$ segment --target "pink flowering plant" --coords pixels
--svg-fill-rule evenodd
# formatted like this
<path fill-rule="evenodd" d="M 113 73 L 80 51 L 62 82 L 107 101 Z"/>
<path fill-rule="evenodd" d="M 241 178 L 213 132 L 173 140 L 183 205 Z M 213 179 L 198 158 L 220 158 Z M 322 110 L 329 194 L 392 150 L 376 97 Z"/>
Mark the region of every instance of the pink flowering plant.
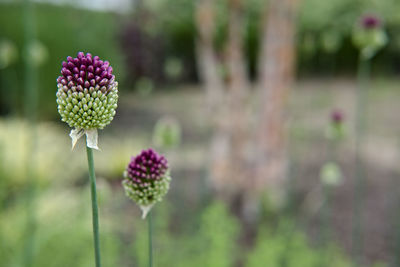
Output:
<path fill-rule="evenodd" d="M 98 149 L 97 141 L 98 137 L 97 129 L 102 129 L 112 121 L 116 112 L 118 97 L 118 84 L 115 80 L 115 76 L 112 73 L 113 70 L 108 61 L 103 61 L 97 56 L 93 56 L 89 53 L 85 54 L 79 51 L 76 58 L 69 57 L 62 64 L 61 74 L 57 80 L 57 88 L 58 86 L 57 96 L 58 112 L 60 113 L 62 121 L 66 122 L 72 129 L 70 135 L 72 139 L 72 147 L 74 147 L 79 138 L 86 134 L 87 138 L 87 146 L 91 148 Z"/>
<path fill-rule="evenodd" d="M 127 167 L 124 173 L 124 179 L 122 183 L 127 196 L 133 200 L 142 210 L 142 218 L 144 219 L 153 206 L 158 202 L 162 201 L 162 198 L 165 196 L 169 189 L 171 179 L 167 159 L 163 156 L 158 154 L 157 152 L 150 148 L 151 149 L 144 150 L 138 155 L 133 157 Z"/>
<path fill-rule="evenodd" d="M 353 35 L 353 41 L 355 45 L 359 48 L 361 52 L 361 56 L 366 59 L 370 59 L 380 50 L 387 44 L 388 38 L 386 33 L 383 27 L 383 22 L 377 15 L 368 14 L 361 17 L 354 30 Z"/>

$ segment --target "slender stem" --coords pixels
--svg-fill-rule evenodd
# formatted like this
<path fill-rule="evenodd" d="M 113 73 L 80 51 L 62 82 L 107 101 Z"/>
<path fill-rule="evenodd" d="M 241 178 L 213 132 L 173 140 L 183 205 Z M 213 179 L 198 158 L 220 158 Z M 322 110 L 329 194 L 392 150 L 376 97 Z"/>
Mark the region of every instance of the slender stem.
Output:
<path fill-rule="evenodd" d="M 30 0 L 24 0 L 23 5 L 24 44 L 23 54 L 24 70 L 24 110 L 28 123 L 29 142 L 27 146 L 26 162 L 26 172 L 29 177 L 25 196 L 26 198 L 27 223 L 26 228 L 26 239 L 22 258 L 23 266 L 28 267 L 33 266 L 34 249 L 35 243 L 36 221 L 36 192 L 37 188 L 35 166 L 34 168 L 37 133 L 36 132 L 37 107 L 38 97 L 36 82 L 37 84 L 37 70 L 30 55 L 30 48 L 32 43 L 35 38 L 35 24 L 34 13 L 32 3 Z"/>
<path fill-rule="evenodd" d="M 96 180 L 94 168 L 93 152 L 91 148 L 87 147 L 87 153 L 89 172 L 90 184 L 91 190 L 92 212 L 93 231 L 94 241 L 94 247 L 95 259 L 96 267 L 101 267 L 100 252 L 99 229 L 98 208 L 97 201 L 96 184 Z"/>
<path fill-rule="evenodd" d="M 152 212 L 149 212 L 147 216 L 148 224 L 148 259 L 149 267 L 152 267 L 153 265 L 153 253 L 152 236 L 152 230 L 153 226 L 152 221 Z"/>
<path fill-rule="evenodd" d="M 35 243 L 36 221 L 36 211 L 35 213 L 36 205 L 35 201 L 36 197 L 36 182 L 31 182 L 29 183 L 26 194 L 27 223 L 26 228 L 26 240 L 24 250 L 23 265 L 27 267 L 33 266 L 33 259 Z M 31 178 L 36 179 L 34 173 Z"/>
<path fill-rule="evenodd" d="M 320 255 L 320 259 L 318 266 L 324 267 L 329 265 L 329 245 L 331 230 L 331 205 L 330 207 L 332 185 L 327 185 L 323 183 L 322 184 L 323 200 L 323 204 L 322 204 L 320 217 L 321 221 L 319 240 L 321 247 L 323 251 Z M 332 137 L 334 138 L 330 139 L 328 145 L 327 162 L 332 162 L 336 163 L 336 137 Z"/>
<path fill-rule="evenodd" d="M 400 249 L 400 216 L 396 215 L 398 216 L 395 216 L 395 223 L 396 229 L 394 235 L 395 233 L 395 241 L 394 246 L 395 250 L 393 251 L 399 251 Z M 396 267 L 400 267 L 400 256 L 397 252 L 396 254 L 395 252 L 393 262 L 391 266 Z M 400 204 L 400 199 L 398 196 L 397 199 L 397 204 Z M 399 195 L 398 193 L 397 195 Z M 396 214 L 398 214 L 397 212 Z"/>
<path fill-rule="evenodd" d="M 358 82 L 356 111 L 355 154 L 355 180 L 354 203 L 354 209 L 353 232 L 352 236 L 353 242 L 352 250 L 355 261 L 355 266 L 361 266 L 363 244 L 362 221 L 362 212 L 365 184 L 364 171 L 361 158 L 361 145 L 365 130 L 366 98 L 367 98 L 368 86 L 370 75 L 370 60 L 364 58 L 360 55 L 358 71 Z"/>
<path fill-rule="evenodd" d="M 394 234 L 394 240 L 393 244 L 394 250 L 395 252 L 400 251 L 400 217 L 398 212 L 396 212 L 394 218 L 394 223 L 393 223 L 395 227 Z M 394 190 L 394 194 L 397 206 L 399 206 L 400 202 L 400 192 L 398 189 L 400 188 L 398 180 L 398 177 L 394 177 L 392 185 L 392 189 L 393 188 L 398 190 Z M 400 255 L 397 253 L 393 253 L 393 257 L 390 265 L 388 266 L 395 267 L 400 267 Z"/>
<path fill-rule="evenodd" d="M 321 229 L 320 236 L 321 248 L 324 250 L 322 251 L 319 266 L 324 267 L 329 266 L 330 259 L 329 248 L 329 244 L 331 233 L 331 208 L 330 203 L 331 205 L 331 191 L 332 189 L 330 185 L 323 185 L 323 190 L 324 200 L 321 212 Z"/>

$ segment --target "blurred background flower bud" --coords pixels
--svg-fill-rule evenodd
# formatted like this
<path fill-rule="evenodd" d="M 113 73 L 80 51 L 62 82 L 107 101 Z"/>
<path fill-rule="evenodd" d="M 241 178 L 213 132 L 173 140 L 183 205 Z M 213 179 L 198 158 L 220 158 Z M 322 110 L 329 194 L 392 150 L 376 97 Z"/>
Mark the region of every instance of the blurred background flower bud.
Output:
<path fill-rule="evenodd" d="M 346 134 L 344 120 L 344 115 L 342 111 L 340 110 L 333 110 L 330 115 L 330 122 L 327 128 L 326 133 L 326 137 L 331 140 L 339 140 L 345 137 Z"/>
<path fill-rule="evenodd" d="M 334 110 L 331 114 L 331 119 L 332 123 L 338 124 L 342 123 L 343 119 L 343 113 L 339 110 Z"/>
<path fill-rule="evenodd" d="M 380 18 L 374 15 L 370 15 L 370 14 L 362 17 L 360 22 L 361 26 L 365 29 L 373 29 L 381 27 L 381 23 L 382 23 Z"/>
<path fill-rule="evenodd" d="M 387 44 L 388 38 L 383 26 L 382 20 L 376 15 L 368 14 L 370 15 L 364 15 L 354 29 L 352 38 L 355 46 L 360 49 L 362 57 L 366 59 L 372 58 L 373 56 Z"/>
<path fill-rule="evenodd" d="M 138 80 L 135 84 L 135 90 L 142 96 L 147 96 L 151 94 L 153 92 L 154 88 L 154 84 L 152 80 L 146 77 L 143 77 L 139 79 Z"/>
<path fill-rule="evenodd" d="M 341 184 L 343 180 L 343 177 L 342 172 L 340 168 L 336 163 L 332 162 L 326 162 L 322 167 L 320 171 L 320 179 L 322 184 L 328 186 L 337 186 Z"/>
<path fill-rule="evenodd" d="M 39 67 L 43 65 L 49 58 L 49 53 L 47 48 L 42 42 L 38 40 L 33 40 L 35 41 L 31 42 L 28 49 L 29 53 L 29 57 L 32 63 L 37 67 Z"/>
<path fill-rule="evenodd" d="M 183 65 L 180 59 L 171 57 L 172 58 L 168 58 L 166 62 L 164 67 L 164 71 L 166 75 L 169 79 L 173 81 L 177 80 L 182 76 L 183 70 Z"/>
<path fill-rule="evenodd" d="M 0 41 L 0 69 L 4 69 L 14 63 L 18 60 L 18 52 L 17 48 L 13 42 L 9 40 L 4 40 Z"/>
<path fill-rule="evenodd" d="M 178 121 L 174 117 L 168 116 L 164 116 L 157 121 L 154 128 L 153 135 L 153 143 L 158 147 L 162 149 L 168 149 L 173 148 L 179 146 L 181 139 L 181 127 Z"/>

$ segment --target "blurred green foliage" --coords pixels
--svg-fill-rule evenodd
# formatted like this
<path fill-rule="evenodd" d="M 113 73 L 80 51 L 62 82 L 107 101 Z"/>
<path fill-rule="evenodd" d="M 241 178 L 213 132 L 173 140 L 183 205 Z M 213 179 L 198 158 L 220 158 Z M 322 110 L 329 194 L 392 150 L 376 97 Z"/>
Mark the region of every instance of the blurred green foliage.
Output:
<path fill-rule="evenodd" d="M 259 231 L 258 238 L 254 249 L 248 255 L 246 267 L 272 267 L 277 266 L 294 267 L 301 266 L 348 267 L 352 266 L 351 261 L 341 252 L 334 246 L 330 246 L 324 249 L 320 248 L 312 248 L 308 243 L 307 237 L 300 231 L 296 227 L 294 223 L 287 220 L 282 220 L 275 231 L 271 231 L 271 229 L 266 226 L 262 226 Z M 325 257 L 329 257 L 327 262 Z M 320 264 L 325 262 L 325 264 Z"/>
<path fill-rule="evenodd" d="M 68 56 L 75 56 L 78 51 L 89 52 L 111 62 L 117 79 L 122 80 L 121 74 L 123 70 L 121 56 L 117 43 L 118 24 L 113 14 L 104 12 L 98 12 L 78 9 L 71 6 L 58 6 L 46 4 L 34 4 L 36 38 L 41 47 L 40 51 L 46 51 L 45 61 L 38 66 L 39 70 L 38 85 L 41 116 L 54 116 L 56 112 L 55 94 L 56 90 L 56 78 L 60 75 L 61 63 Z M 23 43 L 22 2 L 0 4 L 0 40 L 5 39 L 15 44 L 21 54 Z M 15 103 L 10 103 L 10 98 L 0 98 L 0 106 L 6 106 L 6 111 L 20 110 L 22 105 L 23 79 L 23 64 L 21 58 L 15 64 L 11 64 L 8 68 L 14 69 L 17 73 L 17 77 L 11 81 L 8 81 L 8 88 L 1 87 L 1 91 L 17 91 L 19 97 L 15 106 L 9 107 L 10 104 L 15 105 Z M 4 73 L 0 73 L 0 79 L 3 81 L 11 78 Z"/>
<path fill-rule="evenodd" d="M 351 35 L 358 22 L 361 15 L 368 13 L 376 14 L 382 18 L 385 23 L 391 43 L 378 57 L 376 67 L 384 72 L 394 72 L 396 64 L 396 60 L 400 54 L 400 40 L 399 36 L 400 28 L 400 2 L 395 0 L 333 0 L 329 1 L 305 0 L 300 3 L 298 18 L 298 68 L 301 73 L 308 73 L 317 74 L 336 71 L 353 73 L 357 63 L 358 53 L 351 40 Z M 145 6 L 154 17 L 153 22 L 149 28 L 153 34 L 162 34 L 167 40 L 167 55 L 177 56 L 183 59 L 194 58 L 194 46 L 196 35 L 196 28 L 194 24 L 194 17 L 195 1 L 189 0 L 180 0 L 174 1 L 162 0 L 145 1 Z M 244 24 L 242 30 L 249 73 L 254 77 L 259 53 L 260 31 L 260 25 L 263 21 L 267 2 L 260 0 L 249 0 L 244 2 L 243 15 Z M 222 0 L 215 3 L 216 17 L 215 46 L 221 58 L 226 42 L 229 11 L 227 0 Z M 186 66 L 187 61 L 183 60 Z"/>
<path fill-rule="evenodd" d="M 90 230 L 91 215 L 90 217 L 89 196 L 87 190 L 76 189 L 72 190 L 64 188 L 59 188 L 45 192 L 42 191 L 39 197 L 37 207 L 37 222 L 39 227 L 35 233 L 35 246 L 33 266 L 55 266 L 63 267 L 72 266 L 91 266 L 93 261 L 92 234 Z M 0 255 L 3 266 L 21 266 L 20 258 L 23 245 L 26 237 L 24 220 L 26 212 L 23 198 L 15 202 L 6 209 L 2 209 L 0 215 Z M 118 266 L 120 242 L 115 236 L 111 235 L 107 225 L 107 221 L 103 220 L 102 235 L 102 248 L 106 266 Z"/>
<path fill-rule="evenodd" d="M 189 266 L 212 266 L 225 267 L 232 266 L 237 258 L 237 245 L 238 223 L 227 211 L 225 207 L 222 203 L 216 203 L 212 204 L 205 209 L 197 223 L 197 231 L 172 234 L 169 229 L 169 225 L 179 218 L 172 218 L 168 213 L 172 208 L 165 203 L 156 206 L 156 212 L 154 217 L 156 221 L 156 228 L 154 232 L 155 256 L 155 262 L 156 266 L 176 266 L 180 267 Z M 137 257 L 139 267 L 143 267 L 147 266 L 147 231 L 142 230 L 138 232 L 137 241 L 133 247 Z M 143 223 L 141 225 L 144 229 L 148 226 Z"/>
<path fill-rule="evenodd" d="M 187 206 L 176 201 L 176 195 L 168 195 L 167 199 L 154 207 L 154 244 L 155 266 L 177 267 L 196 266 L 224 267 L 233 266 L 239 261 L 243 261 L 245 267 L 298 267 L 328 266 L 319 264 L 322 260 L 331 262 L 333 267 L 350 267 L 348 257 L 332 243 L 323 248 L 314 246 L 299 226 L 290 221 L 294 218 L 279 219 L 277 215 L 271 216 L 260 225 L 255 243 L 251 246 L 242 243 L 242 225 L 223 203 L 213 201 L 197 206 Z M 76 151 L 69 153 L 71 143 L 66 131 L 62 131 L 57 125 L 47 123 L 38 125 L 38 143 L 37 160 L 34 165 L 39 179 L 38 197 L 36 207 L 37 226 L 33 266 L 60 267 L 85 267 L 93 265 L 93 250 L 91 226 L 90 195 L 82 142 L 77 145 Z M 108 153 L 95 152 L 96 170 L 98 177 L 98 192 L 100 211 L 101 247 L 105 266 L 147 266 L 147 222 L 141 219 L 139 208 L 124 196 L 124 192 L 120 183 L 123 171 L 131 154 L 140 149 L 146 141 L 139 136 L 132 141 L 131 135 L 118 137 L 100 137 L 100 147 Z M 27 182 L 31 177 L 25 177 L 23 171 L 26 164 L 26 124 L 22 121 L 0 120 L 0 257 L 2 266 L 13 267 L 21 266 L 20 258 L 27 234 L 25 229 L 26 211 L 25 191 Z M 183 182 L 181 177 L 174 177 L 176 183 Z"/>
<path fill-rule="evenodd" d="M 193 17 L 195 5 L 195 2 L 190 0 L 176 0 L 172 1 L 164 0 L 149 0 L 143 2 L 145 9 L 150 11 L 154 18 L 148 27 L 148 31 L 155 35 L 160 34 L 166 37 L 166 46 L 170 56 L 179 56 L 179 58 L 187 59 L 190 58 L 194 59 L 194 38 L 196 30 Z"/>
<path fill-rule="evenodd" d="M 176 118 L 169 116 L 163 116 L 157 121 L 154 127 L 153 134 L 153 142 L 155 146 L 160 148 L 164 150 L 175 148 L 181 143 L 181 126 L 179 122 Z"/>
<path fill-rule="evenodd" d="M 174 233 L 170 228 L 178 218 L 171 217 L 171 207 L 167 201 L 155 207 L 154 252 L 155 266 L 178 267 L 191 266 L 230 267 L 246 254 L 239 241 L 239 223 L 227 210 L 224 204 L 218 202 L 212 203 L 203 210 L 196 231 Z M 90 228 L 89 190 L 81 188 L 65 188 L 59 187 L 40 194 L 38 206 L 38 225 L 34 266 L 62 267 L 66 266 L 85 267 L 93 264 L 92 238 Z M 135 212 L 137 208 L 132 205 L 126 205 L 121 202 L 122 192 L 114 191 L 106 203 L 101 203 L 101 246 L 105 266 L 147 266 L 147 224 Z M 269 230 L 270 225 L 263 225 L 254 248 L 248 254 L 245 267 L 265 267 L 292 266 L 315 267 L 323 250 L 310 247 L 304 234 L 297 230 L 293 232 L 293 225 L 287 224 L 274 232 Z M 3 266 L 20 266 L 19 255 L 24 239 L 24 201 L 17 201 L 10 208 L 0 210 L 0 255 Z M 329 250 L 332 266 L 339 267 L 346 267 L 351 265 L 344 254 L 333 248 Z M 111 210 L 117 203 L 121 204 L 126 208 Z M 99 189 L 100 197 L 104 192 L 103 188 Z"/>
<path fill-rule="evenodd" d="M 335 0 L 331 1 L 303 0 L 301 6 L 299 17 L 299 33 L 298 35 L 299 43 L 298 47 L 300 71 L 315 73 L 319 69 L 332 71 L 333 68 L 342 72 L 349 72 L 354 73 L 357 65 L 358 56 L 358 52 L 351 39 L 353 30 L 357 27 L 361 16 L 369 13 L 378 15 L 384 22 L 384 27 L 387 29 L 389 40 L 393 40 L 378 56 L 375 66 L 375 71 L 394 73 L 400 53 L 400 42 L 396 41 L 400 27 L 400 18 L 399 14 L 400 6 L 400 2 L 395 0 L 380 1 L 374 0 Z"/>
<path fill-rule="evenodd" d="M 124 74 L 131 74 L 132 63 L 128 56 L 129 51 L 121 50 L 122 38 L 130 38 L 122 34 L 124 26 L 137 18 L 141 18 L 140 12 L 144 12 L 146 18 L 137 22 L 140 29 L 155 40 L 162 40 L 155 43 L 154 51 L 162 51 L 162 58 L 149 58 L 148 60 L 161 64 L 165 76 L 173 75 L 175 80 L 181 64 L 183 73 L 179 79 L 196 81 L 195 70 L 196 66 L 195 49 L 196 27 L 194 22 L 195 0 L 151 0 L 142 2 L 143 7 L 132 14 L 126 15 L 81 9 L 71 6 L 61 6 L 37 3 L 34 6 L 36 20 L 35 27 L 37 35 L 36 49 L 46 60 L 39 66 L 40 116 L 47 118 L 57 118 L 54 94 L 56 90 L 55 79 L 59 74 L 61 63 L 68 55 L 74 55 L 79 51 L 88 51 L 110 61 L 120 84 L 121 90 L 128 80 Z M 374 71 L 379 70 L 390 74 L 396 70 L 400 56 L 400 2 L 395 0 L 335 0 L 329 1 L 305 0 L 301 2 L 298 19 L 298 67 L 300 74 L 343 73 L 353 73 L 357 62 L 358 53 L 351 40 L 351 35 L 361 15 L 371 12 L 382 17 L 390 40 L 387 46 L 379 53 L 374 61 Z M 260 27 L 265 11 L 265 0 L 247 0 L 244 7 L 244 21 L 242 30 L 249 74 L 255 78 L 260 38 Z M 23 67 L 20 55 L 5 68 L 0 70 L 0 114 L 21 110 L 22 103 Z M 0 40 L 2 44 L 13 44 L 16 48 L 13 54 L 21 55 L 23 41 L 22 12 L 21 3 L 0 3 Z M 216 2 L 216 28 L 215 45 L 221 58 L 227 37 L 228 13 L 227 0 Z M 169 59 L 174 59 L 173 65 Z"/>
<path fill-rule="evenodd" d="M 38 159 L 34 164 L 39 180 L 39 192 L 36 207 L 37 226 L 33 266 L 64 267 L 70 266 L 85 267 L 93 264 L 93 256 L 89 194 L 86 175 L 84 154 L 77 151 L 69 153 L 70 145 L 69 137 L 53 124 L 41 124 L 38 128 Z M 155 259 L 156 266 L 206 266 L 225 267 L 232 266 L 246 255 L 239 240 L 241 229 L 239 221 L 227 209 L 223 203 L 215 202 L 199 208 L 196 217 L 191 219 L 183 217 L 181 212 L 176 212 L 182 207 L 170 205 L 174 202 L 166 200 L 155 207 L 154 212 L 155 227 L 154 231 Z M 105 266 L 147 266 L 147 223 L 139 217 L 139 209 L 125 197 L 120 181 L 123 169 L 132 151 L 138 150 L 137 145 L 145 142 L 139 138 L 134 143 L 127 142 L 130 136 L 117 140 L 104 137 L 100 139 L 100 146 L 110 153 L 95 153 L 98 177 L 98 187 L 101 223 L 101 246 Z M 22 121 L 6 120 L 0 122 L 0 255 L 3 266 L 21 266 L 20 257 L 27 234 L 25 229 L 26 211 L 24 194 L 29 177 L 25 177 L 23 172 L 26 161 L 26 124 Z M 258 266 L 253 262 L 264 262 L 266 246 L 272 260 L 282 257 L 282 251 L 273 247 L 283 248 L 287 243 L 287 229 L 283 228 L 275 232 L 269 231 L 267 235 L 263 229 L 269 229 L 270 225 L 264 225 L 260 231 L 259 241 L 250 253 L 247 266 Z M 312 254 L 314 259 L 319 252 L 309 246 L 303 234 L 299 233 L 293 237 L 293 251 L 288 256 L 300 259 Z M 344 256 L 338 255 L 337 260 L 344 259 Z M 78 143 L 77 150 L 83 149 Z M 117 182 L 109 178 L 117 178 Z M 179 225 L 186 225 L 182 229 Z"/>

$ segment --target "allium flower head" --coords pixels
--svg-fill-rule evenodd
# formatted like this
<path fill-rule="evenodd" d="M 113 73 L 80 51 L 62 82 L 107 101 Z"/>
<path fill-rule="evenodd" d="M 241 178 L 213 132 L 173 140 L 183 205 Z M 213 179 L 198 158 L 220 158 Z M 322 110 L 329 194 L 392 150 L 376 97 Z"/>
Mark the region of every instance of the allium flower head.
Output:
<path fill-rule="evenodd" d="M 369 14 L 361 17 L 359 21 L 354 29 L 352 38 L 355 45 L 360 49 L 362 58 L 365 59 L 370 59 L 380 50 L 387 44 L 388 38 L 382 24 L 382 20 L 376 15 Z"/>
<path fill-rule="evenodd" d="M 343 122 L 344 122 L 344 114 L 341 110 L 337 109 L 333 110 L 330 114 L 330 122 L 326 130 L 326 137 L 331 140 L 335 140 L 337 141 L 345 137 L 346 129 L 346 128 Z"/>
<path fill-rule="evenodd" d="M 334 110 L 331 114 L 331 121 L 334 123 L 338 124 L 342 122 L 343 121 L 343 117 L 344 117 L 342 112 L 338 110 Z"/>
<path fill-rule="evenodd" d="M 85 54 L 79 51 L 76 58 L 69 57 L 62 64 L 61 74 L 57 80 L 57 97 L 58 111 L 62 117 L 62 121 L 66 122 L 69 126 L 74 128 L 70 135 L 74 146 L 78 139 L 84 134 L 88 136 L 87 146 L 97 149 L 97 129 L 102 129 L 111 122 L 116 112 L 118 96 L 118 84 L 115 80 L 115 76 L 112 73 L 113 70 L 108 61 L 101 61 L 98 56 L 93 56 L 89 53 Z"/>
<path fill-rule="evenodd" d="M 126 195 L 138 204 L 142 210 L 144 218 L 156 202 L 160 202 L 165 194 L 168 192 L 171 179 L 169 173 L 168 163 L 164 156 L 160 155 L 152 149 L 144 150 L 136 157 L 132 157 L 131 161 L 128 165 L 124 174 L 123 185 L 125 189 Z"/>
<path fill-rule="evenodd" d="M 361 26 L 365 29 L 373 29 L 378 28 L 381 26 L 381 22 L 380 18 L 374 15 L 366 15 L 361 18 Z"/>

